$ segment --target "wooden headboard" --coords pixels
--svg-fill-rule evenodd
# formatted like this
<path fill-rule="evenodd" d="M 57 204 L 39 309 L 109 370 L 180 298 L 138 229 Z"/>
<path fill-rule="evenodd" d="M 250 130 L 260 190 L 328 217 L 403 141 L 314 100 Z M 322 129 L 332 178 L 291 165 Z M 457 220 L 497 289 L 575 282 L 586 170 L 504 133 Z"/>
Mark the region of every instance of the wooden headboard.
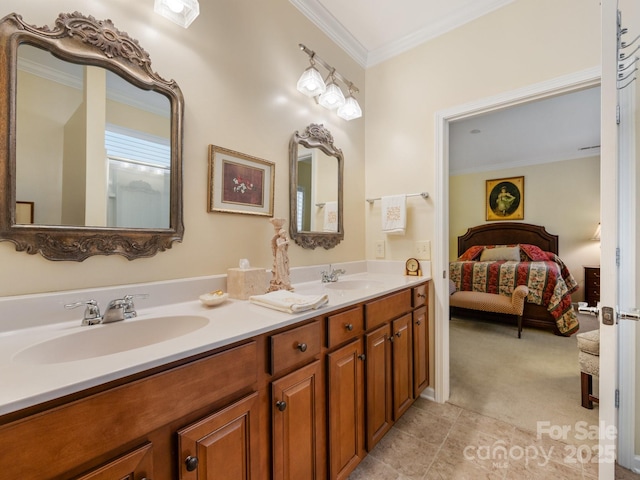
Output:
<path fill-rule="evenodd" d="M 495 223 L 489 223 L 469 228 L 467 232 L 463 235 L 458 237 L 458 256 L 462 255 L 468 248 L 477 245 L 503 245 L 523 243 L 535 245 L 546 251 L 558 254 L 558 236 L 548 233 L 544 226 L 513 222 L 497 222 Z"/>

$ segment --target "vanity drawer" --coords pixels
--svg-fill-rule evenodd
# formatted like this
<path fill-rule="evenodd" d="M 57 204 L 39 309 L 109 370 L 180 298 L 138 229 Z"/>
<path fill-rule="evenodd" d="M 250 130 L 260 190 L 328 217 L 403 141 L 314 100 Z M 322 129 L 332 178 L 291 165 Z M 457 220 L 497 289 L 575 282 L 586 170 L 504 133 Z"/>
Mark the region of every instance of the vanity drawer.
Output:
<path fill-rule="evenodd" d="M 356 307 L 327 317 L 327 347 L 331 348 L 362 334 L 364 330 L 363 306 Z"/>
<path fill-rule="evenodd" d="M 412 290 L 413 304 L 412 302 L 413 309 L 427 304 L 427 284 L 423 284 L 415 287 Z"/>
<path fill-rule="evenodd" d="M 321 343 L 321 326 L 320 321 L 316 320 L 311 323 L 271 336 L 271 374 L 275 375 L 291 367 L 309 362 L 320 353 Z"/>
<path fill-rule="evenodd" d="M 412 289 L 408 289 L 392 294 L 378 300 L 365 304 L 365 328 L 368 330 L 399 316 L 411 310 L 412 306 Z"/>

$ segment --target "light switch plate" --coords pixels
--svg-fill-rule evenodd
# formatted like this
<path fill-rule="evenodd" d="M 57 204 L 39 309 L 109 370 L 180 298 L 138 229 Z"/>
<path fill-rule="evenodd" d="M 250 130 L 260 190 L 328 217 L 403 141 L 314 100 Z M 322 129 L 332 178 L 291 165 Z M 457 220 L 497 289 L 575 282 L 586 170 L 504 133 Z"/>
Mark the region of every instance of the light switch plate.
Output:
<path fill-rule="evenodd" d="M 426 241 L 416 241 L 415 254 L 417 259 L 422 260 L 430 260 L 430 241 L 426 240 Z"/>
<path fill-rule="evenodd" d="M 385 242 L 384 240 L 380 240 L 375 242 L 375 257 L 378 258 L 385 258 Z"/>

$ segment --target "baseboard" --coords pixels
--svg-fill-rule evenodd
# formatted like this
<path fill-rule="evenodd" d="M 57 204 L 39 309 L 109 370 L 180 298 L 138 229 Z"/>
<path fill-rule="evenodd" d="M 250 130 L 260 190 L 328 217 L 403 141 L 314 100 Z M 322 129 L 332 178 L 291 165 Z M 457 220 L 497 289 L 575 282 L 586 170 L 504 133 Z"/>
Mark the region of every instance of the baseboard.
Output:
<path fill-rule="evenodd" d="M 419 396 L 423 398 L 431 401 L 435 401 L 435 392 L 433 388 L 431 387 L 427 387 Z"/>

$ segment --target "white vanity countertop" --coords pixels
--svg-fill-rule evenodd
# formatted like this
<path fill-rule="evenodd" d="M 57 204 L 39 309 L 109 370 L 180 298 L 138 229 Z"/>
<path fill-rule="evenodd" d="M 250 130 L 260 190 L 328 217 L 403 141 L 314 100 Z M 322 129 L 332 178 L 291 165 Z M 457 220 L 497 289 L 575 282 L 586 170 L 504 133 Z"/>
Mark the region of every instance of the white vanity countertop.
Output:
<path fill-rule="evenodd" d="M 430 275 L 419 277 L 409 277 L 399 274 L 364 272 L 344 276 L 329 289 L 318 281 L 294 285 L 296 293 L 305 294 L 328 293 L 330 303 L 324 307 L 299 314 L 289 314 L 252 304 L 248 301 L 229 300 L 215 307 L 204 307 L 197 298 L 201 292 L 194 293 L 195 300 L 145 308 L 140 301 L 137 318 L 105 325 L 81 326 L 82 308 L 74 311 L 78 320 L 55 323 L 48 325 L 9 331 L 0 331 L 0 415 L 12 412 L 172 362 L 228 345 L 338 309 L 430 280 Z M 83 332 L 89 329 L 114 329 L 127 322 L 134 322 L 154 317 L 180 316 L 191 315 L 206 317 L 209 321 L 207 325 L 192 332 L 169 340 L 113 354 L 62 363 L 38 364 L 25 363 L 13 358 L 20 352 L 36 344 L 77 332 Z M 333 288 L 342 281 L 361 280 L 372 282 L 366 289 L 343 290 Z"/>

